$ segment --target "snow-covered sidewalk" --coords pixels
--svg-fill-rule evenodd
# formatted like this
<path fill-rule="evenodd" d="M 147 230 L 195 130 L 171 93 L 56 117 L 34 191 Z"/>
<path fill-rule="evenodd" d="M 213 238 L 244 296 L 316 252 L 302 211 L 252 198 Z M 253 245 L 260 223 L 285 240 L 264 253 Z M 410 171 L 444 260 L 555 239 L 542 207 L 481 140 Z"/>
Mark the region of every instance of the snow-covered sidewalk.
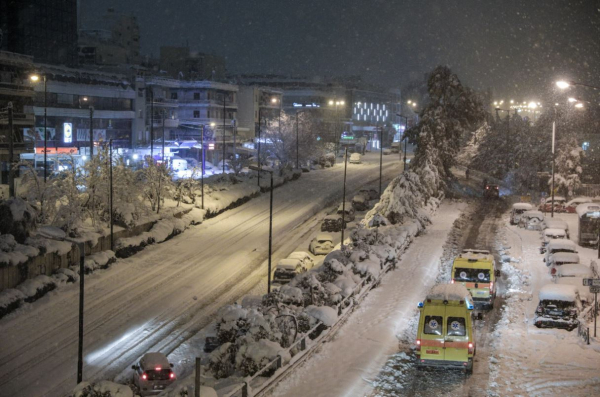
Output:
<path fill-rule="evenodd" d="M 446 201 L 439 208 L 425 234 L 417 238 L 413 244 L 402 257 L 396 270 L 384 277 L 381 285 L 370 293 L 356 312 L 352 314 L 331 342 L 325 344 L 304 366 L 299 368 L 273 390 L 272 396 L 360 396 L 371 391 L 371 381 L 376 377 L 387 358 L 397 350 L 398 342 L 397 336 L 403 332 L 414 317 L 417 303 L 435 283 L 445 242 L 454 222 L 466 205 Z"/>

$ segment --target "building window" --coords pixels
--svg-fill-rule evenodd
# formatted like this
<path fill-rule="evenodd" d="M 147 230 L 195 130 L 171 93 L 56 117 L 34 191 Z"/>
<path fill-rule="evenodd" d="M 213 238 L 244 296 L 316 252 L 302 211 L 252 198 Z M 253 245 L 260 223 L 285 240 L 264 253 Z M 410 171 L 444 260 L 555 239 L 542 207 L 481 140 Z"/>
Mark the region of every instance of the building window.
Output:
<path fill-rule="evenodd" d="M 212 117 L 210 115 L 210 110 L 207 110 L 207 118 L 208 118 Z"/>
<path fill-rule="evenodd" d="M 200 118 L 200 111 L 198 110 L 194 110 L 193 113 L 193 117 L 196 118 Z"/>
<path fill-rule="evenodd" d="M 175 99 L 174 100 L 178 99 L 178 95 L 177 92 L 171 92 L 171 99 Z"/>
<path fill-rule="evenodd" d="M 195 92 L 193 95 L 193 99 L 196 100 L 200 100 L 200 94 L 199 92 Z"/>

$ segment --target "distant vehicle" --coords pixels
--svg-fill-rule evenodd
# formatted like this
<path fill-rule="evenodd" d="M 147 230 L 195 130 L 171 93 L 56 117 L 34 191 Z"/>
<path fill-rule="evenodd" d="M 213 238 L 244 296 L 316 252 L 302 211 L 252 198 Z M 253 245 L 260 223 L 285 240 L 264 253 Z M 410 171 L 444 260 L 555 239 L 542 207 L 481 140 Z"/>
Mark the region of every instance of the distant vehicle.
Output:
<path fill-rule="evenodd" d="M 416 362 L 417 366 L 453 367 L 469 373 L 473 372 L 473 362 L 476 351 L 472 312 L 474 307 L 471 295 L 465 287 L 459 284 L 438 284 L 427 295 L 425 301 L 418 303 L 420 313 L 416 339 Z"/>
<path fill-rule="evenodd" d="M 581 246 L 592 245 L 592 246 L 598 243 L 598 231 L 600 227 L 600 203 L 585 203 L 577 206 L 576 209 L 579 219 L 579 225 L 578 229 L 579 233 L 578 237 L 578 241 Z"/>
<path fill-rule="evenodd" d="M 356 211 L 364 211 L 368 209 L 368 205 L 369 199 L 362 194 L 358 194 L 353 197 L 352 201 L 352 205 Z"/>
<path fill-rule="evenodd" d="M 392 149 L 388 148 L 384 148 L 383 151 L 383 155 L 391 155 L 393 153 Z"/>
<path fill-rule="evenodd" d="M 582 287 L 584 278 L 597 278 L 598 276 L 596 268 L 591 268 L 583 264 L 565 264 L 558 267 L 556 272 L 553 276 L 554 281 L 556 284 L 571 285 L 577 287 Z M 580 296 L 581 300 L 590 303 L 594 300 L 593 294 L 589 292 L 589 288 L 584 288 Z"/>
<path fill-rule="evenodd" d="M 500 275 L 500 271 L 496 270 L 494 257 L 486 250 L 465 250 L 453 261 L 451 276 L 452 278 L 451 283 L 465 286 L 473 298 L 475 305 L 491 309 L 492 310 L 496 295 L 496 287 L 495 278 Z"/>
<path fill-rule="evenodd" d="M 545 256 L 543 260 L 544 263 L 548 263 L 550 256 L 556 253 L 562 253 L 560 252 L 569 253 L 577 253 L 577 245 L 573 241 L 565 239 L 559 239 L 550 241 L 547 245 L 546 248 Z"/>
<path fill-rule="evenodd" d="M 366 197 L 368 197 L 368 200 L 373 200 L 379 198 L 379 193 L 374 189 L 361 189 L 360 191 L 359 189 L 359 194 L 362 194 Z"/>
<path fill-rule="evenodd" d="M 341 232 L 342 228 L 346 228 L 345 223 L 340 215 L 327 215 L 323 220 L 321 226 L 321 232 Z"/>
<path fill-rule="evenodd" d="M 549 268 L 550 274 L 554 276 L 557 272 L 557 269 L 562 266 L 568 264 L 580 264 L 580 258 L 577 253 L 563 252 L 558 252 L 550 255 L 546 264 Z"/>
<path fill-rule="evenodd" d="M 494 198 L 498 198 L 499 196 L 499 185 L 493 184 L 486 184 L 483 193 L 483 197 L 487 199 Z"/>
<path fill-rule="evenodd" d="M 170 160 L 171 168 L 172 170 L 176 172 L 181 171 L 186 171 L 188 168 L 188 163 L 185 159 L 175 156 Z"/>
<path fill-rule="evenodd" d="M 567 213 L 576 213 L 576 209 L 578 205 L 585 203 L 591 203 L 593 202 L 592 198 L 586 197 L 577 197 L 569 201 L 564 204 L 564 211 Z"/>
<path fill-rule="evenodd" d="M 553 201 L 551 196 L 550 196 L 546 198 L 546 202 L 538 207 L 538 210 L 545 212 L 551 212 L 552 210 L 552 200 L 554 203 L 554 212 L 565 212 L 565 210 L 564 206 L 566 202 L 567 201 L 565 197 L 561 196 L 555 196 Z"/>
<path fill-rule="evenodd" d="M 294 259 L 286 258 L 279 261 L 276 266 L 273 278 L 273 284 L 277 284 L 279 286 L 289 283 L 296 275 L 308 271 L 303 265 L 302 261 L 298 259 Z"/>
<path fill-rule="evenodd" d="M 319 233 L 311 242 L 309 246 L 309 251 L 315 255 L 325 255 L 332 251 L 334 247 L 333 238 L 330 234 L 326 233 Z"/>
<path fill-rule="evenodd" d="M 522 214 L 520 220 L 519 226 L 524 228 L 528 230 L 542 230 L 542 223 L 545 217 L 542 212 L 538 211 L 530 210 L 532 211 L 527 211 Z"/>
<path fill-rule="evenodd" d="M 349 162 L 352 164 L 359 164 L 363 161 L 361 159 L 361 154 L 357 153 L 353 153 L 350 155 Z"/>
<path fill-rule="evenodd" d="M 542 231 L 546 229 L 560 229 L 565 230 L 567 239 L 569 239 L 570 238 L 569 229 L 567 222 L 562 219 L 558 218 L 545 218 L 542 227 Z"/>
<path fill-rule="evenodd" d="M 134 371 L 133 378 L 133 382 L 139 389 L 141 396 L 155 395 L 159 394 L 176 380 L 175 374 L 172 370 L 173 364 L 169 363 L 168 359 L 163 353 L 151 352 L 144 355 L 137 364 L 131 367 Z"/>
<path fill-rule="evenodd" d="M 558 239 L 565 239 L 567 238 L 565 230 L 561 229 L 547 228 L 549 229 L 544 229 L 542 232 L 543 236 L 542 237 L 542 245 L 540 251 L 541 253 L 545 253 L 546 249 L 546 247 L 550 241 Z"/>
<path fill-rule="evenodd" d="M 323 168 L 327 168 L 332 167 L 335 163 L 335 153 L 329 153 L 322 155 L 319 159 L 319 165 Z"/>
<path fill-rule="evenodd" d="M 571 331 L 577 327 L 579 323 L 578 316 L 582 306 L 578 288 L 571 285 L 549 284 L 542 287 L 539 292 L 539 303 L 535 313 L 534 325 L 539 328 L 562 328 Z"/>
<path fill-rule="evenodd" d="M 353 207 L 351 202 L 345 202 L 344 207 L 340 204 L 337 210 L 337 214 L 341 216 L 344 211 L 345 213 L 344 218 L 345 222 L 350 222 L 355 220 L 355 210 Z"/>
<path fill-rule="evenodd" d="M 511 225 L 517 225 L 519 222 L 522 214 L 525 212 L 533 209 L 532 205 L 528 203 L 517 203 L 513 204 L 510 217 L 510 221 Z"/>
<path fill-rule="evenodd" d="M 312 257 L 311 257 L 309 253 L 302 251 L 296 251 L 287 256 L 289 257 L 287 258 L 293 259 L 297 259 L 301 261 L 304 267 L 308 270 L 309 270 L 314 267 L 314 261 Z"/>

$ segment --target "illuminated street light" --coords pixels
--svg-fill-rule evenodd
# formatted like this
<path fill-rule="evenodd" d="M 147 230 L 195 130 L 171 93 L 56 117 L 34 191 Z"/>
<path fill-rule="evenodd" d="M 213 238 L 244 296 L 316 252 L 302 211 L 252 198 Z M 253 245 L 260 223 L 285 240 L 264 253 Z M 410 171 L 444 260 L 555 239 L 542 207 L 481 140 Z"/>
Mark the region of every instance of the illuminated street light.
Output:
<path fill-rule="evenodd" d="M 413 107 L 416 107 L 417 105 L 414 101 L 412 104 Z"/>
<path fill-rule="evenodd" d="M 36 74 L 34 74 L 30 76 L 30 80 L 33 82 L 38 82 L 40 80 L 40 76 Z"/>
<path fill-rule="evenodd" d="M 214 128 L 216 125 L 216 123 L 215 122 L 211 122 L 210 124 L 211 125 L 209 126 Z"/>
<path fill-rule="evenodd" d="M 334 105 L 334 101 L 332 100 L 330 100 L 329 103 L 329 105 Z"/>
<path fill-rule="evenodd" d="M 582 108 L 584 107 L 583 103 L 578 103 L 574 105 L 576 108 Z"/>
<path fill-rule="evenodd" d="M 569 88 L 571 84 L 569 82 L 565 81 L 557 81 L 556 83 L 557 87 L 561 89 L 565 89 Z"/>
<path fill-rule="evenodd" d="M 512 105 L 514 102 L 514 100 L 511 99 L 510 102 Z"/>
<path fill-rule="evenodd" d="M 412 102 L 412 100 L 408 100 L 408 102 L 406 103 L 411 104 Z"/>
<path fill-rule="evenodd" d="M 528 105 L 528 106 L 530 109 L 534 109 L 537 108 L 538 105 L 534 102 L 530 102 Z"/>
<path fill-rule="evenodd" d="M 496 107 L 498 104 L 498 102 L 496 101 L 493 103 Z"/>
<path fill-rule="evenodd" d="M 572 102 L 577 102 L 577 99 L 576 99 L 572 97 L 570 97 L 569 99 L 568 97 L 568 102 L 574 103 Z"/>

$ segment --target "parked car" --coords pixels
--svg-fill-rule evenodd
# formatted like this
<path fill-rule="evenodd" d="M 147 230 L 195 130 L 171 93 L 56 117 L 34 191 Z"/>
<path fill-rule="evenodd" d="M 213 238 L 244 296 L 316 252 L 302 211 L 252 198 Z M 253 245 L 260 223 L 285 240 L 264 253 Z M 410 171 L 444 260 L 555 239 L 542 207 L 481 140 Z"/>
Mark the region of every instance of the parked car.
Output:
<path fill-rule="evenodd" d="M 565 211 L 564 206 L 566 203 L 566 198 L 561 196 L 555 196 L 553 201 L 554 203 L 554 212 L 563 212 Z M 550 197 L 546 198 L 546 202 L 538 207 L 538 210 L 545 212 L 551 212 L 552 210 L 552 199 L 553 198 Z"/>
<path fill-rule="evenodd" d="M 510 218 L 510 224 L 513 225 L 517 225 L 519 222 L 521 217 L 524 212 L 529 211 L 533 209 L 532 205 L 528 203 L 515 203 L 512 207 Z"/>
<path fill-rule="evenodd" d="M 368 197 L 366 197 L 362 194 L 358 194 L 353 197 L 352 201 L 352 205 L 356 211 L 364 211 L 368 209 L 369 201 Z"/>
<path fill-rule="evenodd" d="M 323 220 L 321 226 L 321 232 L 341 232 L 342 228 L 346 228 L 345 223 L 340 215 L 327 215 Z"/>
<path fill-rule="evenodd" d="M 169 363 L 168 359 L 163 353 L 155 352 L 151 352 L 144 355 L 137 364 L 133 365 L 132 368 L 134 371 L 133 378 L 133 382 L 138 388 L 142 396 L 155 395 L 160 394 L 163 390 L 171 385 L 176 379 L 175 373 L 172 370 L 173 364 Z"/>
<path fill-rule="evenodd" d="M 287 256 L 289 257 L 287 258 L 293 259 L 297 259 L 301 261 L 304 267 L 308 270 L 309 270 L 314 267 L 314 261 L 312 257 L 311 257 L 309 253 L 302 251 L 296 251 Z"/>
<path fill-rule="evenodd" d="M 383 155 L 391 155 L 393 153 L 391 148 L 384 148 L 383 151 Z"/>
<path fill-rule="evenodd" d="M 549 229 L 544 229 L 542 232 L 543 236 L 542 237 L 542 245 L 540 249 L 540 253 L 545 253 L 546 249 L 546 247 L 550 241 L 558 239 L 566 239 L 566 231 L 562 229 L 547 228 Z"/>
<path fill-rule="evenodd" d="M 544 257 L 543 262 L 548 263 L 551 255 L 562 252 L 567 253 L 577 253 L 577 245 L 573 241 L 565 239 L 554 240 L 550 241 L 546 247 L 546 252 Z"/>
<path fill-rule="evenodd" d="M 325 255 L 332 251 L 334 247 L 333 238 L 331 234 L 325 233 L 319 233 L 311 242 L 309 246 L 309 251 L 315 255 Z"/>
<path fill-rule="evenodd" d="M 495 184 L 486 184 L 483 193 L 483 197 L 487 199 L 494 198 L 498 198 L 499 196 L 499 185 Z"/>
<path fill-rule="evenodd" d="M 342 204 L 339 205 L 337 212 L 337 214 L 341 216 L 343 211 L 345 211 L 344 221 L 349 222 L 354 221 L 355 217 L 355 210 L 353 207 L 351 202 L 345 202 L 344 207 L 344 209 Z"/>
<path fill-rule="evenodd" d="M 557 272 L 557 269 L 562 266 L 568 264 L 580 264 L 580 258 L 577 253 L 565 252 L 558 252 L 550 255 L 548 260 L 546 264 L 549 268 L 550 274 L 554 276 Z"/>
<path fill-rule="evenodd" d="M 319 158 L 319 165 L 323 168 L 327 168 L 332 167 L 335 163 L 335 154 L 333 153 L 326 153 Z"/>
<path fill-rule="evenodd" d="M 567 222 L 562 219 L 556 218 L 545 218 L 542 226 L 542 230 L 549 229 L 547 228 L 556 229 L 561 229 L 565 230 L 567 239 L 571 238 L 570 237 L 569 232 L 569 228 Z"/>
<path fill-rule="evenodd" d="M 578 288 L 571 285 L 549 284 L 542 287 L 539 292 L 539 303 L 535 313 L 534 325 L 539 328 L 562 328 L 571 331 L 577 327 L 579 323 L 578 316 L 582 307 Z"/>
<path fill-rule="evenodd" d="M 361 155 L 358 153 L 353 153 L 350 155 L 349 162 L 352 164 L 359 164 L 362 162 L 361 159 Z"/>
<path fill-rule="evenodd" d="M 288 283 L 297 275 L 307 271 L 307 270 L 303 265 L 302 261 L 298 259 L 293 259 L 288 258 L 284 259 L 281 259 L 277 264 L 274 271 L 273 282 L 274 288 L 276 291 L 279 287 Z"/>
<path fill-rule="evenodd" d="M 553 277 L 555 284 L 570 285 L 577 287 L 581 287 L 583 284 L 583 279 L 588 278 L 597 278 L 598 276 L 596 267 L 592 268 L 583 264 L 565 264 L 558 267 Z M 592 302 L 594 298 L 592 293 L 589 292 L 589 288 L 584 288 L 581 292 L 580 299 L 588 303 Z"/>
<path fill-rule="evenodd" d="M 564 204 L 564 211 L 567 213 L 576 213 L 576 207 L 580 204 L 593 202 L 592 198 L 586 197 L 578 197 L 569 201 Z"/>
<path fill-rule="evenodd" d="M 519 226 L 529 230 L 542 230 L 542 223 L 545 217 L 540 211 L 530 210 L 532 211 L 527 211 L 522 214 L 520 220 Z"/>

